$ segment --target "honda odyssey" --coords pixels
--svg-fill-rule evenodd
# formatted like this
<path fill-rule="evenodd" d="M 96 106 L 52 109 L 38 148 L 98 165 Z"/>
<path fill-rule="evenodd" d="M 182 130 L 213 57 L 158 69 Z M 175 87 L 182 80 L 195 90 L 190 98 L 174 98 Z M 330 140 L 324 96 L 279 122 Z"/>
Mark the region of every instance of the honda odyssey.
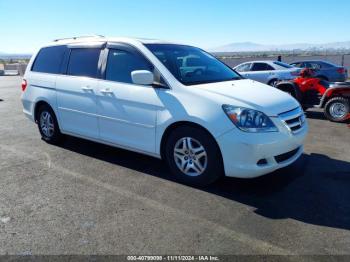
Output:
<path fill-rule="evenodd" d="M 196 47 L 151 40 L 120 38 L 108 38 L 95 36 L 56 40 L 37 51 L 31 58 L 22 82 L 22 100 L 24 114 L 37 124 L 43 140 L 49 143 L 58 143 L 64 134 L 83 138 L 164 159 L 168 164 L 173 174 L 182 182 L 194 185 L 206 185 L 213 182 L 222 175 L 233 177 L 251 178 L 263 175 L 291 164 L 299 158 L 303 151 L 303 142 L 308 129 L 304 114 L 298 102 L 289 95 L 270 86 L 251 80 L 246 79 L 208 53 Z"/>

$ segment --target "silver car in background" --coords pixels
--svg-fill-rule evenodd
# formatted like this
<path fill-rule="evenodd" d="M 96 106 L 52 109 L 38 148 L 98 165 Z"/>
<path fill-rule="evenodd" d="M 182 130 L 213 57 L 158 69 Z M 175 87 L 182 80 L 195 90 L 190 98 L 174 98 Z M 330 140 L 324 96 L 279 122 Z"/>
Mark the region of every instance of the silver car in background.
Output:
<path fill-rule="evenodd" d="M 315 77 L 317 77 L 323 80 L 329 81 L 332 82 L 342 82 L 346 81 L 348 77 L 348 73 L 346 68 L 345 67 L 336 65 L 329 62 L 314 60 L 315 61 L 311 60 L 307 61 L 300 61 L 291 63 L 292 66 L 300 68 L 309 68 L 314 70 L 315 72 Z"/>
<path fill-rule="evenodd" d="M 276 61 L 251 61 L 240 64 L 233 68 L 236 71 L 246 78 L 258 81 L 269 85 L 274 86 L 281 80 L 290 80 L 295 78 L 299 76 L 301 70 L 300 68 L 296 68 L 288 64 L 282 62 Z"/>

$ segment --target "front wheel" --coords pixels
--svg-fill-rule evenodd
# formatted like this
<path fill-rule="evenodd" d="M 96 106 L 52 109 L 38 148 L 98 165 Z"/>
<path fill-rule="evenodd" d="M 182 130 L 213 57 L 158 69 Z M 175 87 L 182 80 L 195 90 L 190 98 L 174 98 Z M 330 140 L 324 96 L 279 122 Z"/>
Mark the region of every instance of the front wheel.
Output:
<path fill-rule="evenodd" d="M 194 127 L 179 127 L 171 133 L 166 144 L 165 153 L 166 160 L 170 168 L 170 169 L 177 179 L 184 183 L 197 186 L 205 186 L 210 184 L 217 180 L 223 173 L 223 168 L 221 154 L 215 140 L 204 130 Z"/>
<path fill-rule="evenodd" d="M 343 97 L 334 97 L 327 102 L 324 109 L 324 113 L 327 119 L 334 122 L 343 122 L 350 118 L 350 111 L 349 100 Z"/>

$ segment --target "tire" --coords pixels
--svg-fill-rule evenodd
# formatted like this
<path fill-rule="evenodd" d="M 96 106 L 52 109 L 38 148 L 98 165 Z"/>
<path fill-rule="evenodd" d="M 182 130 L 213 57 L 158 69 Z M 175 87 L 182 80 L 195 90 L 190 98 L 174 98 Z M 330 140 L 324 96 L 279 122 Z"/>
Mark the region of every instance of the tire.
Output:
<path fill-rule="evenodd" d="M 349 100 L 343 97 L 335 97 L 333 98 L 332 98 L 325 104 L 324 113 L 327 119 L 333 122 L 343 122 L 350 118 L 350 109 Z"/>
<path fill-rule="evenodd" d="M 278 83 L 278 79 L 273 79 L 269 81 L 268 84 L 269 85 L 275 87 L 276 87 L 277 83 Z"/>
<path fill-rule="evenodd" d="M 38 110 L 37 115 L 37 122 L 39 130 L 40 133 L 43 140 L 48 143 L 53 144 L 59 144 L 61 141 L 63 136 L 60 131 L 59 128 L 58 124 L 57 119 L 54 112 L 50 106 L 46 105 L 42 105 Z"/>
<path fill-rule="evenodd" d="M 183 183 L 195 186 L 206 186 L 214 182 L 223 175 L 223 165 L 220 150 L 215 140 L 204 129 L 188 126 L 182 126 L 184 127 L 179 127 L 172 131 L 166 142 L 165 149 L 165 155 L 168 166 L 176 179 Z"/>
<path fill-rule="evenodd" d="M 302 105 L 302 108 L 305 113 L 310 107 L 311 106 Z"/>

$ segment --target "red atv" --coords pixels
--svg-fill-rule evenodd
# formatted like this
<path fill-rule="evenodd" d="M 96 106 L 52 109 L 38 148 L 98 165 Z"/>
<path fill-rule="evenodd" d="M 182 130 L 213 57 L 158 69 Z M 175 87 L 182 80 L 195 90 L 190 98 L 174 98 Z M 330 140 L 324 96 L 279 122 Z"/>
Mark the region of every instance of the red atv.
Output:
<path fill-rule="evenodd" d="M 324 108 L 324 113 L 327 119 L 336 122 L 344 122 L 350 119 L 350 82 L 330 82 L 313 77 L 315 72 L 311 69 L 303 69 L 301 72 L 299 77 L 290 81 L 283 81 L 277 84 L 276 88 L 289 93 L 298 100 L 305 110 L 311 107 Z"/>

